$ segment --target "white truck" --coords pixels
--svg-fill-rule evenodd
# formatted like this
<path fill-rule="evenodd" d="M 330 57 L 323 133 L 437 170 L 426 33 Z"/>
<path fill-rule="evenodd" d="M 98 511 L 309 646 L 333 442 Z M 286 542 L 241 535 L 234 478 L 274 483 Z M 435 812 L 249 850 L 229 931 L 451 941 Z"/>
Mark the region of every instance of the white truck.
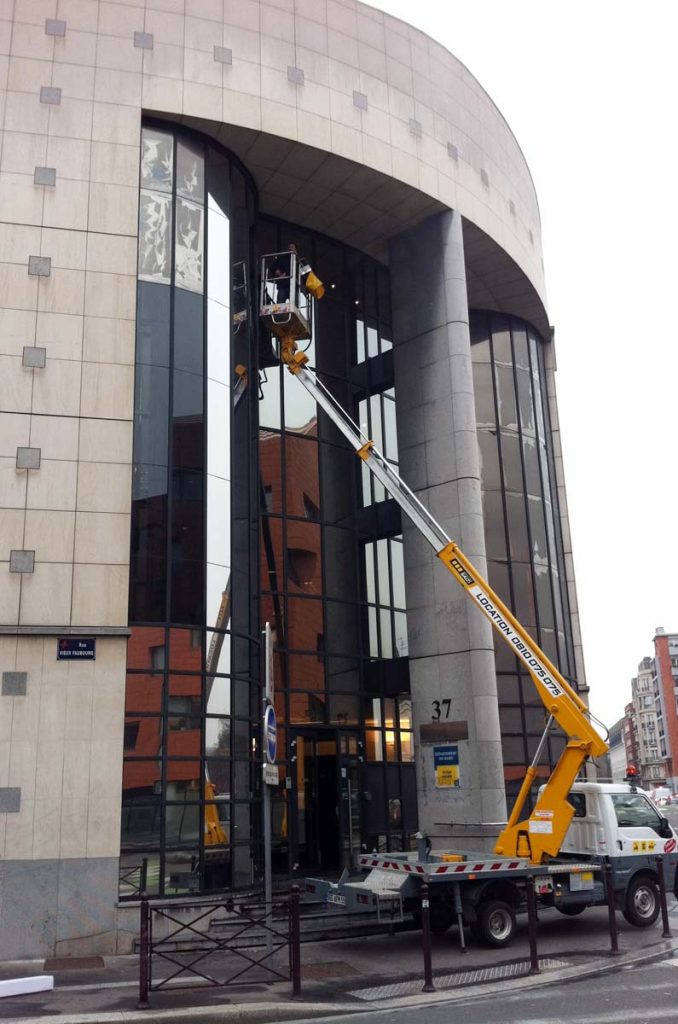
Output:
<path fill-rule="evenodd" d="M 526 884 L 529 876 L 533 876 L 538 907 L 555 908 L 566 916 L 576 916 L 588 907 L 606 903 L 604 864 L 609 862 L 616 906 L 633 926 L 649 927 L 656 921 L 660 909 L 658 885 L 657 858 L 661 858 L 667 888 L 678 897 L 678 836 L 645 793 L 632 785 L 576 782 L 568 796 L 575 813 L 558 856 L 537 866 L 525 858 L 498 857 L 484 853 L 459 853 L 452 850 L 431 851 L 425 836 L 419 839 L 417 852 L 363 855 L 358 860 L 365 877 L 355 880 L 344 877 L 335 883 L 322 879 L 306 879 L 306 889 L 331 906 L 352 913 L 363 911 L 398 920 L 409 914 L 419 921 L 422 883 L 429 886 L 431 931 L 441 933 L 457 922 L 463 943 L 463 927 L 468 924 L 474 937 L 487 946 L 502 947 L 511 942 L 516 926 L 516 914 L 526 909 Z"/>
<path fill-rule="evenodd" d="M 422 883 L 430 885 L 431 928 L 443 932 L 456 920 L 463 944 L 465 923 L 471 926 L 482 941 L 494 946 L 505 946 L 513 937 L 517 912 L 525 903 L 528 876 L 534 879 L 538 902 L 572 916 L 605 899 L 603 866 L 610 865 L 617 904 L 631 923 L 644 928 L 655 922 L 659 911 L 657 858 L 661 860 L 667 885 L 676 892 L 677 836 L 651 800 L 633 785 L 609 785 L 578 781 L 587 760 L 604 755 L 609 747 L 595 727 L 589 708 L 456 544 L 413 493 L 370 438 L 366 437 L 308 365 L 308 357 L 298 349 L 298 341 L 310 338 L 313 319 L 312 298 L 322 298 L 322 282 L 303 275 L 294 255 L 286 254 L 289 267 L 283 302 L 272 303 L 268 290 L 278 253 L 262 258 L 260 320 L 277 339 L 279 356 L 435 551 L 440 561 L 527 669 L 548 714 L 545 729 L 506 824 L 500 832 L 492 854 L 432 850 L 425 835 L 419 839 L 417 852 L 362 856 L 358 865 L 368 876 L 355 882 L 345 876 L 337 883 L 308 879 L 306 889 L 324 897 L 329 904 L 378 912 L 420 914 Z M 557 723 L 568 739 L 560 758 L 532 805 L 532 793 L 549 730 Z"/>

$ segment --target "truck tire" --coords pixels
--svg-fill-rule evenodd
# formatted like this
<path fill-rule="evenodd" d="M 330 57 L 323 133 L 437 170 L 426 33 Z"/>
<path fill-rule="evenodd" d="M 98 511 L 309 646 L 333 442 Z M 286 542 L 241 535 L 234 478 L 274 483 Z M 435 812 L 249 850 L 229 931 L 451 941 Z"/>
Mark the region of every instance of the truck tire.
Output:
<path fill-rule="evenodd" d="M 587 907 L 583 904 L 570 904 L 560 905 L 556 904 L 556 909 L 565 916 L 572 917 L 580 915 Z"/>
<path fill-rule="evenodd" d="M 629 923 L 637 927 L 647 928 L 653 925 L 657 919 L 660 908 L 657 884 L 653 878 L 641 875 L 634 878 L 630 883 L 626 892 L 623 916 Z"/>
<path fill-rule="evenodd" d="M 513 909 L 507 902 L 497 899 L 490 899 L 481 903 L 477 911 L 477 919 L 473 931 L 481 943 L 492 948 L 502 948 L 510 943 L 515 933 L 516 925 L 516 917 Z"/>

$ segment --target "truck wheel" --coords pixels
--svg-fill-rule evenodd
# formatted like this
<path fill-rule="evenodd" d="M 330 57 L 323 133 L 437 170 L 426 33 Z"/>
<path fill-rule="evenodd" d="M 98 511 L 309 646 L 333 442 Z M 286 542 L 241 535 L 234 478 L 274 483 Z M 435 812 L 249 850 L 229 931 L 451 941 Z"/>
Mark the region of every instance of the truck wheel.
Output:
<path fill-rule="evenodd" d="M 586 909 L 586 905 L 580 904 L 571 904 L 569 905 L 557 905 L 556 909 L 565 916 L 572 917 L 580 915 Z"/>
<path fill-rule="evenodd" d="M 657 886 L 656 882 L 651 878 L 646 876 L 639 876 L 632 880 L 627 890 L 625 900 L 625 906 L 623 910 L 623 916 L 629 923 L 637 927 L 647 928 L 653 925 L 657 919 L 660 910 Z"/>
<path fill-rule="evenodd" d="M 478 909 L 476 927 L 473 931 L 484 945 L 494 948 L 500 948 L 509 944 L 514 935 L 516 927 L 515 913 L 510 905 L 502 900 L 491 899 L 482 903 Z"/>

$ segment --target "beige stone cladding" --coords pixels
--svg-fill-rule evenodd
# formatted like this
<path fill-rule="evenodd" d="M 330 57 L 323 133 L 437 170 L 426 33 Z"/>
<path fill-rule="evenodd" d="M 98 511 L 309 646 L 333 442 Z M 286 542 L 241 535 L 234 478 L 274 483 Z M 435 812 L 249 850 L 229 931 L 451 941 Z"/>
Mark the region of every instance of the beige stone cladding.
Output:
<path fill-rule="evenodd" d="M 351 162 L 356 171 L 377 172 L 393 187 L 362 197 L 359 215 L 352 208 L 351 193 L 326 187 L 322 203 L 302 175 L 298 189 L 283 167 L 272 167 L 260 182 L 266 204 L 278 203 L 278 212 L 362 248 L 391 231 L 393 211 L 404 209 L 402 185 L 443 208 L 453 208 L 500 246 L 543 302 L 539 212 L 531 177 L 515 137 L 481 86 L 447 49 L 398 20 L 351 0 L 0 0 L 0 631 L 0 670 L 26 673 L 26 692 L 0 695 L 0 809 L 0 855 L 5 861 L 114 859 L 118 851 L 125 641 L 129 563 L 139 142 L 142 111 L 205 125 L 228 145 L 236 128 L 261 133 Z M 97 634 L 95 662 L 56 662 L 56 635 Z"/>

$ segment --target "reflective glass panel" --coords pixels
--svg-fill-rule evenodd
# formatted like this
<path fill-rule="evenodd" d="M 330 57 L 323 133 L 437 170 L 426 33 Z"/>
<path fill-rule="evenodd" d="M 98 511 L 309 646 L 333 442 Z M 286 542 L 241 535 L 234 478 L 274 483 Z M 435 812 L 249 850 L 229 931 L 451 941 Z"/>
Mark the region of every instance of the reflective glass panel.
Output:
<path fill-rule="evenodd" d="M 140 195 L 139 218 L 139 239 L 138 276 L 140 280 L 166 284 L 170 284 L 171 251 L 172 200 L 170 196 L 160 193 L 142 190 Z"/>
<path fill-rule="evenodd" d="M 144 127 L 142 134 L 140 169 L 140 181 L 142 186 L 160 191 L 172 192 L 174 139 L 172 134 L 162 132 L 155 129 Z"/>

